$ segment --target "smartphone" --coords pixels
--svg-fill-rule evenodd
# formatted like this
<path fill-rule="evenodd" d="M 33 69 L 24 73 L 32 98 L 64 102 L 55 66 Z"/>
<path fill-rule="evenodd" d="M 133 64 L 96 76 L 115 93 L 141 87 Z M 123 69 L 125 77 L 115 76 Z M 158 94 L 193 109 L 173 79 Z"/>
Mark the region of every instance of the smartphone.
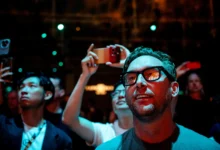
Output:
<path fill-rule="evenodd" d="M 6 67 L 10 67 L 11 68 L 3 72 L 0 73 L 2 74 L 8 72 L 13 72 L 13 57 L 7 57 L 5 58 L 4 58 L 1 60 L 0 69 L 2 69 Z M 10 83 L 11 83 L 13 79 L 13 75 L 9 75 L 4 77 L 3 76 L 4 81 Z"/>
<path fill-rule="evenodd" d="M 11 41 L 10 39 L 1 39 L 0 42 L 0 56 L 4 55 L 8 55 L 9 53 L 9 49 Z"/>
<path fill-rule="evenodd" d="M 9 39 L 0 39 L 0 69 L 2 69 L 6 67 L 10 67 L 10 69 L 5 71 L 1 72 L 1 74 L 8 72 L 12 72 L 13 62 L 13 58 L 8 56 L 10 48 L 11 40 Z M 3 77 L 3 78 L 5 82 L 10 82 L 11 84 L 12 80 L 12 75 L 10 75 Z"/>
<path fill-rule="evenodd" d="M 97 60 L 95 60 L 95 63 L 98 64 L 105 64 L 107 62 L 116 63 L 120 62 L 120 58 L 121 54 L 120 48 L 118 47 L 112 48 L 114 47 L 110 47 L 108 48 L 97 48 L 93 49 L 93 52 L 97 54 L 96 55 L 100 58 Z"/>
<path fill-rule="evenodd" d="M 198 61 L 192 61 L 194 62 L 190 62 L 186 64 L 186 67 L 190 69 L 197 69 L 201 68 L 201 63 Z"/>

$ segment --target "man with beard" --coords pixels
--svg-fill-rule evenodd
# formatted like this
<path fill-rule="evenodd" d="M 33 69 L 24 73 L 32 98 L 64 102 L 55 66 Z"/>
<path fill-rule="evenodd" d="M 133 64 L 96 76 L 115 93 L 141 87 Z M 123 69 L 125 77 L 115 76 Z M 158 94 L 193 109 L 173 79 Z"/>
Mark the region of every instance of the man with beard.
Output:
<path fill-rule="evenodd" d="M 160 51 L 153 51 L 151 48 L 137 47 L 126 60 L 123 70 L 122 79 L 121 77 L 126 93 L 126 100 L 133 114 L 133 119 L 134 127 L 117 137 L 97 147 L 96 150 L 109 150 L 107 149 L 116 150 L 114 149 L 121 150 L 154 150 L 158 149 L 169 150 L 177 150 L 181 149 L 188 150 L 197 149 L 212 150 L 216 150 L 220 148 L 218 144 L 204 136 L 197 133 L 178 124 L 173 121 L 172 106 L 172 101 L 176 100 L 179 90 L 179 85 L 176 79 L 176 73 L 175 66 L 169 55 Z"/>
<path fill-rule="evenodd" d="M 44 150 L 48 149 L 53 150 L 61 149 L 70 150 L 72 149 L 72 142 L 65 132 L 57 128 L 51 123 L 43 118 L 44 111 L 44 107 L 46 103 L 53 99 L 54 93 L 54 87 L 49 78 L 42 73 L 37 73 L 27 72 L 24 77 L 18 81 L 18 94 L 19 104 L 21 116 L 18 118 L 14 118 L 10 119 L 3 115 L 0 115 L 0 144 L 4 149 L 23 150 L 35 150 L 39 149 Z"/>

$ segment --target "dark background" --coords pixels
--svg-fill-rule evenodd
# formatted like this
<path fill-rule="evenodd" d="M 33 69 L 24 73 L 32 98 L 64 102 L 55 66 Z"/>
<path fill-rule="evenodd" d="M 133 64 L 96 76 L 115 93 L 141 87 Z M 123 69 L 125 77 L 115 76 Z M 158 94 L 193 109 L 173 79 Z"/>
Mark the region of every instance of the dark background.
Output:
<path fill-rule="evenodd" d="M 19 78 L 18 68 L 23 68 L 23 71 L 32 70 L 39 70 L 52 72 L 52 68 L 56 67 L 63 75 L 66 81 L 67 94 L 71 92 L 81 72 L 81 59 L 86 55 L 87 49 L 91 43 L 95 43 L 95 47 L 104 47 L 107 45 L 118 43 L 123 45 L 132 50 L 138 46 L 145 46 L 164 51 L 171 55 L 178 66 L 184 61 L 200 61 L 202 65 L 201 72 L 205 80 L 206 89 L 209 94 L 214 95 L 220 93 L 219 80 L 220 82 L 219 70 L 220 58 L 218 53 L 220 40 L 219 36 L 220 24 L 219 0 L 198 0 L 194 1 L 188 0 L 140 0 L 142 1 L 134 0 L 68 0 L 9 0 L 0 2 L 0 38 L 11 38 L 10 52 L 9 56 L 13 56 L 14 60 L 13 66 L 14 72 L 14 79 Z M 102 65 L 94 76 L 90 80 L 89 85 L 95 85 L 99 83 L 103 83 L 107 85 L 114 85 L 119 78 L 121 70 Z M 109 94 L 102 96 L 98 96 L 93 92 L 86 92 L 84 97 L 85 101 L 91 97 L 95 99 L 101 108 L 109 108 L 111 105 Z M 63 23 L 65 27 L 63 31 L 60 31 L 56 28 L 59 23 Z M 151 31 L 149 27 L 153 24 L 157 25 L 157 31 Z M 59 55 L 53 56 L 51 54 L 53 50 L 57 50 Z M 64 61 L 64 66 L 60 67 L 56 64 L 60 61 Z M 48 33 L 45 39 L 40 38 L 42 33 Z M 75 29 L 80 27 L 80 32 Z"/>

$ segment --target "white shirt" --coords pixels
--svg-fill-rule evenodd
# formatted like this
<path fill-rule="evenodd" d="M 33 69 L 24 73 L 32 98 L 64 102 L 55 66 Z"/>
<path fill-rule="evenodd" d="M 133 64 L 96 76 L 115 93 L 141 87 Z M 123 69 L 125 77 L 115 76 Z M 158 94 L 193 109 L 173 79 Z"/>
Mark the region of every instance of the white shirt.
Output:
<path fill-rule="evenodd" d="M 24 123 L 24 131 L 22 137 L 21 150 L 24 150 L 26 146 L 27 145 L 29 140 L 31 139 L 34 134 L 38 134 L 39 130 L 40 126 L 41 127 L 43 128 L 41 129 L 39 135 L 37 135 L 37 136 L 33 141 L 31 145 L 28 149 L 29 150 L 41 150 L 42 148 L 43 143 L 45 135 L 46 129 L 46 121 L 44 120 L 42 120 L 40 124 L 38 124 L 40 125 L 36 127 L 28 126 L 28 125 Z"/>
<path fill-rule="evenodd" d="M 86 141 L 87 145 L 92 146 L 97 146 L 105 142 L 114 138 L 118 135 L 123 133 L 128 130 L 127 129 L 123 129 L 119 127 L 118 122 L 118 120 L 116 120 L 113 124 L 111 123 L 94 123 L 93 121 L 94 132 L 95 130 L 93 142 L 91 144 L 87 142 Z"/>

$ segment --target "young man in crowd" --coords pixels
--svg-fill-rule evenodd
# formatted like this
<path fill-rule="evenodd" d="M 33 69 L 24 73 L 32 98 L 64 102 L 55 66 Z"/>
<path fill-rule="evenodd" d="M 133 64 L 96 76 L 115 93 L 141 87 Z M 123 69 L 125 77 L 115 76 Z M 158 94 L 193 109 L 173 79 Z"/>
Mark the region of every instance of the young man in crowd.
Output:
<path fill-rule="evenodd" d="M 53 99 L 54 95 L 54 87 L 49 78 L 42 73 L 27 72 L 18 82 L 18 97 L 20 109 L 21 116 L 18 118 L 8 118 L 4 115 L 0 115 L 0 144 L 4 149 L 23 150 L 33 150 L 40 149 L 44 150 L 48 149 L 53 150 L 61 149 L 70 150 L 72 149 L 72 141 L 67 134 L 58 128 L 48 121 L 44 119 L 43 114 L 44 116 L 44 108 L 47 102 Z M 0 70 L 0 71 L 4 71 L 4 68 Z M 1 79 L 0 81 L 5 82 Z"/>

